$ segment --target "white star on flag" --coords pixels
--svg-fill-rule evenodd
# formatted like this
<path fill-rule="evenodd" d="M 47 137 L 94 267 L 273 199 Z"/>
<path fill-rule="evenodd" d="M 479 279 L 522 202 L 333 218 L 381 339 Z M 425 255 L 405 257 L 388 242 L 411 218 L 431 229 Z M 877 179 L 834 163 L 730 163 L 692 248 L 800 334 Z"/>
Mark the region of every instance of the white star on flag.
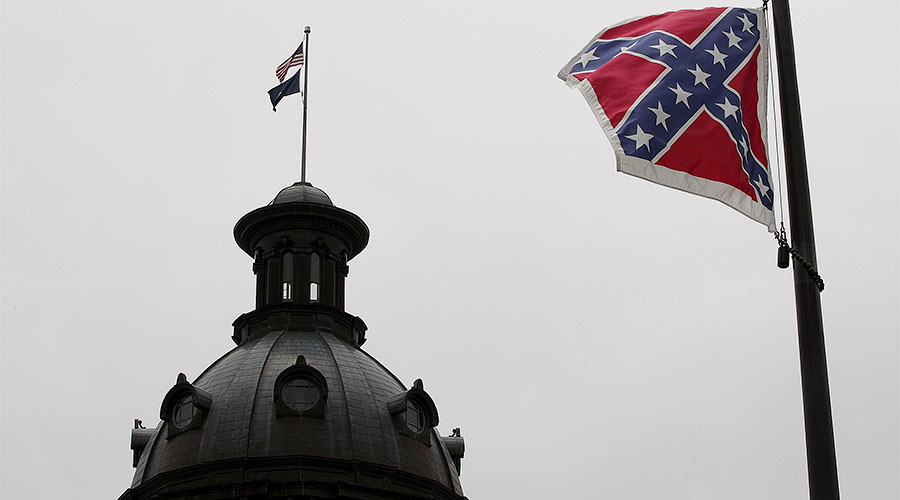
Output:
<path fill-rule="evenodd" d="M 745 139 L 742 135 L 739 141 L 739 143 L 742 149 L 742 155 L 744 159 L 746 159 L 747 153 L 747 144 Z"/>
<path fill-rule="evenodd" d="M 586 65 L 593 60 L 599 59 L 599 57 L 596 57 L 593 49 L 581 55 L 580 60 L 581 66 L 582 64 L 582 69 L 586 69 Z"/>
<path fill-rule="evenodd" d="M 688 69 L 689 72 L 693 74 L 695 78 L 694 85 L 702 84 L 704 86 L 709 89 L 706 79 L 712 75 L 704 72 L 699 66 L 699 64 L 695 64 L 695 70 Z"/>
<path fill-rule="evenodd" d="M 676 45 L 672 45 L 666 44 L 663 40 L 659 39 L 658 44 L 650 47 L 658 49 L 660 53 L 660 57 L 666 54 L 670 54 L 677 59 L 677 55 L 674 52 L 674 48 L 676 48 Z"/>
<path fill-rule="evenodd" d="M 750 32 L 752 35 L 752 28 L 754 27 L 754 23 L 748 18 L 747 14 L 743 14 L 743 16 L 738 18 L 743 24 L 742 32 Z"/>
<path fill-rule="evenodd" d="M 758 187 L 762 197 L 766 197 L 768 195 L 769 189 L 762 181 L 762 177 L 758 177 L 758 178 L 753 180 L 753 183 Z"/>
<path fill-rule="evenodd" d="M 676 83 L 676 88 L 668 88 L 676 94 L 676 98 L 675 105 L 681 102 L 684 103 L 687 108 L 690 109 L 689 103 L 688 102 L 688 98 L 693 94 L 686 91 L 681 88 L 679 83 Z"/>
<path fill-rule="evenodd" d="M 711 50 L 707 49 L 706 52 L 710 53 L 713 57 L 713 64 L 721 64 L 724 70 L 725 66 L 724 61 L 727 55 L 719 51 L 716 44 L 714 44 L 714 49 Z"/>
<path fill-rule="evenodd" d="M 729 28 L 728 32 L 721 32 L 729 39 L 728 46 L 731 47 L 736 47 L 740 50 L 744 50 L 742 49 L 739 44 L 742 40 L 741 38 L 733 33 L 733 28 Z"/>
<path fill-rule="evenodd" d="M 724 112 L 726 117 L 733 117 L 737 121 L 736 112 L 739 108 L 731 103 L 726 96 L 724 99 L 724 103 L 716 103 L 716 105 L 720 107 Z"/>
<path fill-rule="evenodd" d="M 665 112 L 659 100 L 657 108 L 648 108 L 655 114 L 656 118 L 656 125 L 662 125 L 667 132 L 668 130 L 666 121 L 671 115 Z"/>
<path fill-rule="evenodd" d="M 653 137 L 653 135 L 645 133 L 638 124 L 636 133 L 632 135 L 625 137 L 635 141 L 636 143 L 635 150 L 640 149 L 640 147 L 646 147 L 649 153 L 650 150 L 649 142 Z"/>

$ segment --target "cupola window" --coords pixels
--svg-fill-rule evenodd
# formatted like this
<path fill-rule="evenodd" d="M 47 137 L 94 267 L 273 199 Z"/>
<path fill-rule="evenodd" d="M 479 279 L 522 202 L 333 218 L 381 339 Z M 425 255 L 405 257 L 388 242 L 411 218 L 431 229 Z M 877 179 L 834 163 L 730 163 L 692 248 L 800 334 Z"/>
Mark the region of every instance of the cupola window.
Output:
<path fill-rule="evenodd" d="M 396 395 L 387 401 L 387 406 L 395 427 L 400 434 L 413 438 L 427 445 L 431 446 L 431 434 L 428 430 L 438 425 L 438 412 L 432 399 L 424 390 L 421 379 L 415 381 L 412 388 L 405 392 Z"/>
<path fill-rule="evenodd" d="M 318 302 L 320 298 L 321 268 L 321 259 L 318 253 L 312 253 L 310 257 L 310 279 L 309 298 L 311 302 Z"/>
<path fill-rule="evenodd" d="M 277 417 L 303 417 L 324 418 L 327 399 L 327 382 L 324 376 L 317 370 L 307 364 L 303 355 L 297 357 L 297 362 L 280 373 L 276 379 L 274 390 L 274 403 Z"/>
<path fill-rule="evenodd" d="M 287 301 L 293 301 L 294 267 L 294 257 L 292 253 L 288 252 L 282 255 L 282 300 Z"/>
<path fill-rule="evenodd" d="M 212 398 L 210 394 L 188 382 L 184 374 L 180 373 L 177 378 L 176 384 L 170 389 L 164 398 L 160 410 L 160 419 L 167 423 L 167 439 L 171 439 L 181 433 L 201 427 L 206 416 L 211 406 Z"/>

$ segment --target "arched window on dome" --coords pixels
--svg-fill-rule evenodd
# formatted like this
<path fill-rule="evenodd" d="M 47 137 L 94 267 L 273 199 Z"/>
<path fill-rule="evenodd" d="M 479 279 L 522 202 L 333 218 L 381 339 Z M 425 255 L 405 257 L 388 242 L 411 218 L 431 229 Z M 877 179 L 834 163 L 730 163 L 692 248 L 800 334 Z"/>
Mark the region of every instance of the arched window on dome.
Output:
<path fill-rule="evenodd" d="M 318 302 L 320 299 L 321 269 L 321 258 L 318 253 L 313 252 L 310 257 L 310 277 L 309 298 L 310 302 Z"/>
<path fill-rule="evenodd" d="M 282 301 L 293 301 L 294 297 L 294 255 L 290 252 L 285 252 L 282 256 Z"/>

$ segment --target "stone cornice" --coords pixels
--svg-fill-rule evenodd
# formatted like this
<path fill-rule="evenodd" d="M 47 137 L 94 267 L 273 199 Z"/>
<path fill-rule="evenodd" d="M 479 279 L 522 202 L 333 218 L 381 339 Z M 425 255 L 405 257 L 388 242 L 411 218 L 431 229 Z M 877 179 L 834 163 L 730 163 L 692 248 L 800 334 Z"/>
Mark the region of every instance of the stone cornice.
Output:
<path fill-rule="evenodd" d="M 255 244 L 263 237 L 274 232 L 294 229 L 318 231 L 337 237 L 346 243 L 349 251 L 348 260 L 362 251 L 368 243 L 369 231 L 362 219 L 349 211 L 325 205 L 305 203 L 286 203 L 262 207 L 247 214 L 238 221 L 234 229 L 235 240 L 240 248 L 249 255 L 253 257 Z"/>
<path fill-rule="evenodd" d="M 249 498 L 306 498 L 308 494 L 318 498 L 345 498 L 383 500 L 418 500 L 427 499 L 450 500 L 467 500 L 466 497 L 442 484 L 393 468 L 365 462 L 341 460 L 309 456 L 285 456 L 236 459 L 211 462 L 159 474 L 137 486 L 126 490 L 118 500 L 137 500 L 155 498 L 178 499 Z M 275 475 L 285 479 L 277 481 L 248 479 L 254 477 L 262 477 Z M 214 480 L 214 478 L 230 478 L 224 481 Z M 345 480 L 334 481 L 337 476 Z"/>
<path fill-rule="evenodd" d="M 238 346 L 252 338 L 274 331 L 326 331 L 359 348 L 366 340 L 365 335 L 367 327 L 364 321 L 358 317 L 335 308 L 319 304 L 300 304 L 289 302 L 269 305 L 243 314 L 233 322 L 234 332 L 232 338 Z"/>

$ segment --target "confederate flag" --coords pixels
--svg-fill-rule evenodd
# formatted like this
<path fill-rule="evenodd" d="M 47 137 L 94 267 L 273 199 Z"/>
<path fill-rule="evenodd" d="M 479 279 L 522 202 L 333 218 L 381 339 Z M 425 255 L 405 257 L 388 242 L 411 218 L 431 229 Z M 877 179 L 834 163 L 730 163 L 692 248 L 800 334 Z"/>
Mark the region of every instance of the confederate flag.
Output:
<path fill-rule="evenodd" d="M 707 8 L 699 10 L 685 10 L 629 20 L 603 30 L 559 72 L 559 77 L 582 92 L 609 138 L 616 153 L 618 170 L 660 184 L 718 200 L 775 230 L 773 210 L 773 187 L 769 174 L 766 147 L 766 97 L 768 50 L 764 12 L 759 9 Z"/>

